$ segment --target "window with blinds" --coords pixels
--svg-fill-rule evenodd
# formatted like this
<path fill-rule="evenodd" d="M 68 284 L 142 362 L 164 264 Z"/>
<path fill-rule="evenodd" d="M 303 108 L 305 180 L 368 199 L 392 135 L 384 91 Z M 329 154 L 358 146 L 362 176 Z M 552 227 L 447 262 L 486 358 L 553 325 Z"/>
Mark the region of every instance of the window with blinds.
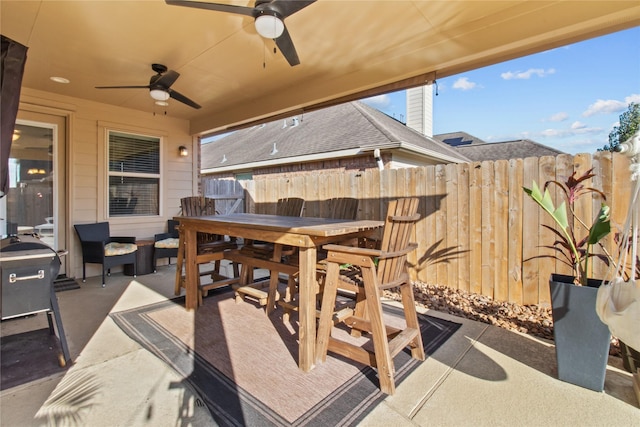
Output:
<path fill-rule="evenodd" d="M 108 142 L 108 180 L 109 186 L 108 207 L 109 217 L 159 215 L 160 167 L 160 138 L 109 131 Z"/>

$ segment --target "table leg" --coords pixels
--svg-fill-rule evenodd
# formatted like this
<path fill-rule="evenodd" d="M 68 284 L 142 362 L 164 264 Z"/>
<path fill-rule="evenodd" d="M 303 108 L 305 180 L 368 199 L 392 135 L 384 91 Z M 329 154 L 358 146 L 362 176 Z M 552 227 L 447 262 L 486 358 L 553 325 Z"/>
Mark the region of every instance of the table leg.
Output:
<path fill-rule="evenodd" d="M 270 280 L 267 301 L 267 305 L 265 310 L 268 317 L 272 313 L 275 308 L 276 300 L 276 295 L 278 291 L 279 277 L 279 271 L 275 270 L 270 270 Z M 280 263 L 282 259 L 282 245 L 276 243 L 273 248 L 273 252 L 271 260 L 275 263 Z"/>
<path fill-rule="evenodd" d="M 197 256 L 197 234 L 195 230 L 190 228 L 185 227 L 184 231 L 185 241 L 185 308 L 188 310 L 194 310 L 197 308 L 198 300 L 197 296 L 198 292 L 198 268 L 196 260 Z"/>
<path fill-rule="evenodd" d="M 315 288 L 316 274 L 315 270 L 316 260 L 316 247 L 300 248 L 299 253 L 299 268 L 300 266 L 299 278 L 299 368 L 306 372 L 310 371 L 314 366 L 315 357 L 316 331 L 316 301 Z"/>
<path fill-rule="evenodd" d="M 174 294 L 177 296 L 181 294 L 181 290 L 184 285 L 182 273 L 183 269 L 185 256 L 184 235 L 184 230 L 182 226 L 179 226 L 179 245 L 176 263 L 176 268 L 175 283 Z"/>

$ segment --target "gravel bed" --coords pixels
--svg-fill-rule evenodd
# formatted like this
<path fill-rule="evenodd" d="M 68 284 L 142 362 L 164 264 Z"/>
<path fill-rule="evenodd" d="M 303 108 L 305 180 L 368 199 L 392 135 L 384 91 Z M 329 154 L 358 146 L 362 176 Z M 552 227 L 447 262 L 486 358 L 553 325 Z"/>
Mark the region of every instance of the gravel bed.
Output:
<path fill-rule="evenodd" d="M 414 293 L 417 305 L 456 316 L 494 325 L 509 330 L 527 334 L 553 341 L 553 324 L 551 312 L 551 308 L 542 307 L 537 305 L 523 305 L 507 302 L 498 302 L 489 297 L 443 286 L 415 282 L 414 287 Z M 610 355 L 621 357 L 621 355 L 617 339 L 612 338 L 610 350 Z M 399 294 L 392 292 L 385 292 L 385 296 L 395 300 L 399 300 Z"/>

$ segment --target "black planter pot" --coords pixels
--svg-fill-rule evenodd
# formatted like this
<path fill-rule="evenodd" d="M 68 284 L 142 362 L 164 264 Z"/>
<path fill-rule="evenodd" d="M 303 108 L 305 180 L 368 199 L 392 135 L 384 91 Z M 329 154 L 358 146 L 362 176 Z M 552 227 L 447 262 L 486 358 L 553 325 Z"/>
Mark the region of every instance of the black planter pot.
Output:
<path fill-rule="evenodd" d="M 587 286 L 578 286 L 573 284 L 573 277 L 564 275 L 552 274 L 549 282 L 550 288 L 556 352 L 559 379 L 595 391 L 603 391 L 610 344 L 610 333 L 608 328 L 599 318 L 595 310 L 597 291 L 602 282 L 597 280 L 590 279 Z"/>

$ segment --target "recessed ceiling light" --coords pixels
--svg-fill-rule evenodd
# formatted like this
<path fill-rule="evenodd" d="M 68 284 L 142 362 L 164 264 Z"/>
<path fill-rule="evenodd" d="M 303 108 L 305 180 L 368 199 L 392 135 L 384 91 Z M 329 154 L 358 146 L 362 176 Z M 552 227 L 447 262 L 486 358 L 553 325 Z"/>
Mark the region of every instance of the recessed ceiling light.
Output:
<path fill-rule="evenodd" d="M 169 104 L 168 102 L 164 101 L 155 101 L 155 104 L 161 106 L 168 106 Z"/>
<path fill-rule="evenodd" d="M 50 77 L 51 80 L 58 83 L 62 83 L 66 84 L 70 83 L 70 80 L 66 79 L 67 78 L 52 76 L 54 77 Z"/>

